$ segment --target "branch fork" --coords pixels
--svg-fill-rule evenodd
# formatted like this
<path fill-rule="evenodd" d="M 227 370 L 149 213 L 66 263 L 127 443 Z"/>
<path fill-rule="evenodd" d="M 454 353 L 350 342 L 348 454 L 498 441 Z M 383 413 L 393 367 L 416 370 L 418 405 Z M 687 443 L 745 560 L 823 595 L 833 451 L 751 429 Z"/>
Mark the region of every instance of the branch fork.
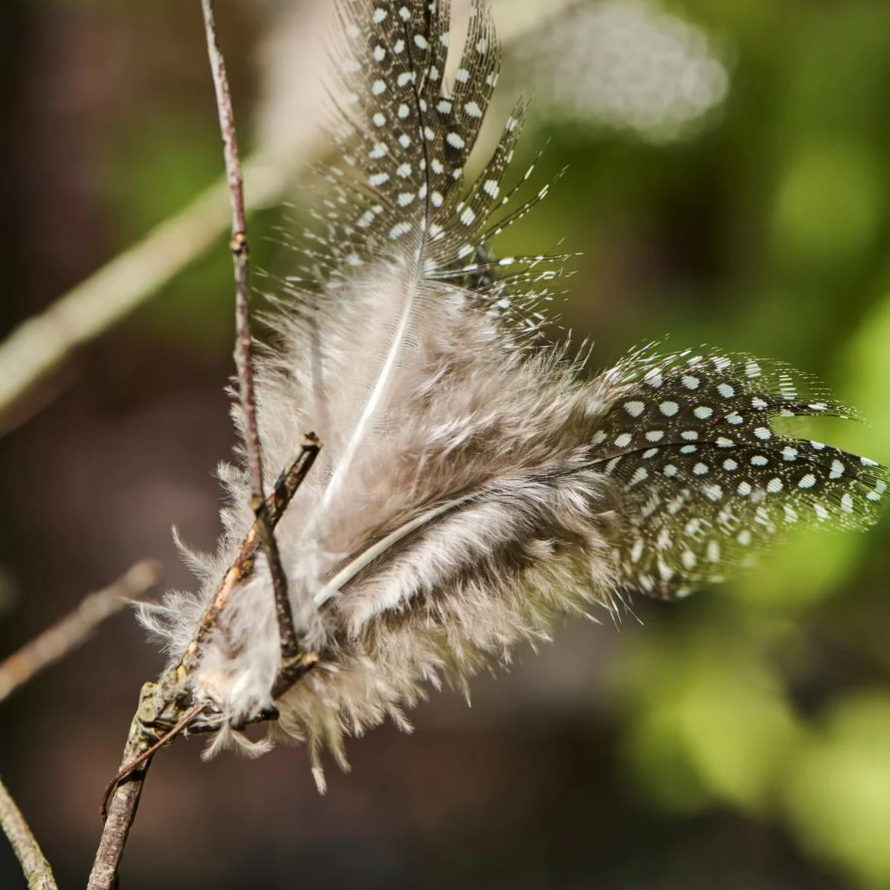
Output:
<path fill-rule="evenodd" d="M 141 690 L 139 705 L 132 721 L 119 772 L 106 791 L 102 807 L 104 828 L 88 890 L 111 890 L 130 827 L 135 817 L 143 782 L 154 754 L 181 734 L 214 732 L 222 728 L 225 718 L 209 701 L 195 702 L 191 688 L 191 679 L 201 660 L 205 643 L 219 627 L 220 619 L 235 590 L 252 575 L 264 528 L 274 529 L 314 463 L 322 444 L 313 433 L 304 437 L 299 453 L 291 465 L 281 473 L 268 497 L 264 499 L 234 561 L 225 574 L 192 639 L 179 661 L 166 670 L 156 682 L 146 683 Z M 318 654 L 299 650 L 293 655 L 285 656 L 283 642 L 281 666 L 272 690 L 273 699 L 279 698 L 318 662 Z M 259 723 L 277 719 L 277 713 L 263 711 L 246 723 Z"/>
<path fill-rule="evenodd" d="M 181 733 L 219 730 L 226 719 L 210 702 L 194 702 L 191 680 L 202 659 L 205 642 L 219 629 L 221 617 L 237 587 L 252 574 L 260 546 L 266 557 L 275 600 L 280 643 L 280 668 L 271 694 L 276 700 L 318 662 L 318 655 L 303 649 L 293 617 L 288 584 L 273 530 L 314 462 L 321 445 L 314 433 L 304 438 L 297 458 L 279 477 L 267 498 L 263 484 L 263 458 L 258 426 L 252 366 L 252 341 L 249 281 L 249 247 L 243 185 L 230 93 L 223 56 L 218 39 L 212 0 L 201 0 L 209 59 L 213 77 L 232 212 L 232 234 L 230 243 L 236 288 L 236 327 L 235 360 L 239 395 L 244 421 L 245 450 L 251 485 L 250 505 L 255 519 L 234 562 L 226 572 L 193 637 L 178 663 L 167 669 L 157 682 L 144 684 L 139 707 L 132 722 L 120 770 L 106 792 L 107 812 L 103 804 L 104 828 L 88 885 L 89 890 L 112 890 L 116 885 L 118 868 L 137 809 L 145 776 L 155 753 Z M 260 722 L 278 717 L 265 711 L 248 722 Z"/>

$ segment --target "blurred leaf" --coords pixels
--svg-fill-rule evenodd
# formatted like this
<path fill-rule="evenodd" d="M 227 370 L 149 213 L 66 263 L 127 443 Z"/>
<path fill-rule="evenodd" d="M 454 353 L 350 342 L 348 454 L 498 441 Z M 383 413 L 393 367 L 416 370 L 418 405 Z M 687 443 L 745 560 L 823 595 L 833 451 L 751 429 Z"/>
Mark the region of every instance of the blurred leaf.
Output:
<path fill-rule="evenodd" d="M 162 119 L 140 118 L 138 131 L 128 128 L 122 130 L 107 167 L 107 186 L 117 203 L 114 233 L 121 249 L 141 236 L 153 226 L 177 211 L 204 188 L 219 177 L 222 167 L 222 155 L 218 137 L 212 128 L 215 119 L 210 115 L 198 126 L 190 119 L 169 114 Z"/>
<path fill-rule="evenodd" d="M 747 648 L 741 639 L 725 646 L 711 628 L 700 628 L 681 643 L 654 643 L 651 635 L 635 653 L 638 664 L 622 663 L 622 683 L 635 704 L 627 753 L 632 768 L 654 798 L 670 808 L 682 811 L 720 801 L 750 812 L 763 812 L 773 796 L 778 777 L 794 750 L 800 730 L 786 698 L 780 680 L 754 649 Z"/>
<path fill-rule="evenodd" d="M 840 865 L 866 888 L 890 888 L 890 717 L 890 694 L 874 692 L 853 695 L 835 705 L 829 714 L 826 730 L 810 740 L 790 766 L 786 788 L 787 807 L 792 827 L 802 843 L 813 856 Z"/>
<path fill-rule="evenodd" d="M 884 104 L 886 79 L 890 71 L 890 5 L 883 3 L 846 3 L 821 8 L 798 6 L 792 27 L 782 35 L 784 42 L 777 62 L 782 65 L 782 119 L 779 126 L 777 147 L 795 154 L 807 145 L 840 139 L 856 142 L 873 140 L 878 134 L 887 131 L 886 117 L 875 112 Z"/>

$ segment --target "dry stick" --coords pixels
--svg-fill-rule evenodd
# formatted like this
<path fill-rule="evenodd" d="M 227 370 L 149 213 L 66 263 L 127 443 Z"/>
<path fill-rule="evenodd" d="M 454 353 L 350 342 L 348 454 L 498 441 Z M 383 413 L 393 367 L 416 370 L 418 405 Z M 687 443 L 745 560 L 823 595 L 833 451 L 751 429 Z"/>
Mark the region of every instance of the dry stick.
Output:
<path fill-rule="evenodd" d="M 100 624 L 120 611 L 130 602 L 140 599 L 157 585 L 159 579 L 158 566 L 152 562 L 140 562 L 107 588 L 87 596 L 78 607 L 0 664 L 0 704 L 16 690 L 50 665 L 63 658 L 76 648 L 83 644 Z"/>
<path fill-rule="evenodd" d="M 65 656 L 85 642 L 101 623 L 117 613 L 129 602 L 144 597 L 157 583 L 159 578 L 157 564 L 150 562 L 140 562 L 110 586 L 86 597 L 76 609 L 9 658 L 0 664 L 0 703 L 38 673 Z M 30 890 L 58 890 L 50 867 L 42 853 L 25 820 L 6 789 L 0 781 L 0 824 L 10 841 L 26 876 Z"/>
<path fill-rule="evenodd" d="M 183 694 L 191 674 L 199 663 L 203 644 L 218 626 L 219 619 L 234 590 L 253 573 L 259 544 L 261 522 L 257 519 L 247 533 L 235 560 L 224 576 L 193 637 L 178 664 L 164 674 L 157 684 L 146 684 L 141 696 L 139 709 L 133 719 L 113 792 L 107 804 L 106 820 L 88 886 L 89 890 L 112 890 L 122 855 L 137 809 L 145 776 L 151 762 L 150 750 L 163 738 L 166 742 L 176 734 L 170 730 L 186 729 L 195 714 L 189 713 L 190 702 Z M 270 527 L 276 526 L 311 468 L 320 448 L 319 440 L 311 434 L 304 439 L 299 454 L 290 467 L 280 476 L 262 508 Z M 317 655 L 306 653 L 297 667 L 284 667 L 273 689 L 273 697 L 281 694 L 317 662 Z M 147 729 L 153 726 L 163 727 L 164 736 L 154 735 Z"/>
<path fill-rule="evenodd" d="M 132 761 L 125 764 L 106 788 L 103 797 L 100 813 L 103 823 L 107 822 L 108 814 L 108 801 L 121 782 L 146 763 L 160 748 L 174 740 L 204 709 L 203 703 L 194 707 L 168 732 L 163 735 L 150 747 Z"/>
<path fill-rule="evenodd" d="M 51 868 L 27 823 L 4 784 L 0 780 L 0 825 L 10 842 L 27 880 L 29 890 L 59 890 Z"/>
<path fill-rule="evenodd" d="M 261 540 L 268 562 L 275 600 L 282 659 L 286 664 L 300 657 L 300 646 L 293 619 L 287 580 L 282 566 L 276 539 L 263 509 L 264 495 L 262 451 L 258 429 L 251 354 L 252 346 L 249 281 L 249 248 L 243 184 L 230 91 L 223 57 L 219 43 L 214 12 L 213 0 L 201 0 L 208 50 L 216 97 L 232 213 L 232 238 L 230 244 L 235 271 L 236 291 L 236 336 L 235 355 L 240 399 L 244 421 L 244 439 L 251 483 L 251 505 L 260 523 Z"/>
<path fill-rule="evenodd" d="M 248 461 L 253 493 L 261 495 L 263 486 L 261 450 L 258 433 L 251 361 L 252 336 L 251 331 L 249 281 L 249 249 L 242 174 L 236 138 L 231 98 L 224 61 L 218 41 L 212 0 L 202 0 L 206 36 L 224 150 L 225 167 L 232 215 L 232 236 L 230 244 L 235 268 L 236 290 L 236 335 L 235 358 L 238 375 L 239 391 L 246 429 L 245 434 Z"/>
<path fill-rule="evenodd" d="M 126 773 L 126 778 L 117 784 L 108 805 L 100 843 L 88 881 L 88 890 L 116 890 L 119 865 L 137 810 L 146 774 L 151 762 L 150 756 Z M 133 719 L 121 763 L 121 772 L 138 760 L 151 746 L 154 740 L 149 738 L 141 726 L 141 705 Z M 144 686 L 142 698 L 146 697 Z"/>

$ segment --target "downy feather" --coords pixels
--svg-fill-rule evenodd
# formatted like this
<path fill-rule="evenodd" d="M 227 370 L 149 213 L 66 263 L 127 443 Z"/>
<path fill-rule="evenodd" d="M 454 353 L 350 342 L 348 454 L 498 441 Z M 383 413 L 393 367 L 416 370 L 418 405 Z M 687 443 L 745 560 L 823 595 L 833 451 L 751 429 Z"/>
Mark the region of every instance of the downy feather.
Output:
<path fill-rule="evenodd" d="M 304 234 L 305 273 L 276 296 L 277 339 L 257 367 L 258 405 L 268 482 L 293 459 L 302 435 L 314 430 L 323 442 L 322 455 L 276 529 L 296 620 L 306 646 L 320 654 L 320 664 L 278 702 L 283 731 L 307 742 L 314 757 L 326 745 L 344 766 L 342 739 L 391 718 L 408 728 L 402 712 L 443 680 L 461 687 L 484 664 L 507 661 L 518 642 L 547 640 L 558 614 L 613 608 L 628 588 L 672 598 L 714 579 L 798 522 L 859 526 L 870 521 L 887 485 L 878 465 L 817 443 L 782 437 L 770 425 L 773 417 L 844 412 L 820 394 L 801 393 L 787 369 L 738 355 L 638 352 L 591 382 L 565 348 L 551 348 L 540 338 L 538 307 L 562 257 L 492 258 L 487 243 L 547 193 L 546 185 L 523 204 L 508 174 L 525 106 L 509 117 L 499 144 L 475 183 L 465 183 L 465 170 L 497 80 L 499 56 L 492 20 L 483 0 L 474 1 L 466 43 L 450 84 L 445 82 L 450 4 L 425 0 L 340 0 L 336 50 L 342 95 L 336 137 L 344 165 L 327 173 L 327 192 L 315 229 Z M 193 680 L 195 696 L 213 703 L 236 724 L 268 705 L 280 654 L 271 585 L 261 563 L 250 580 L 237 590 Z M 162 607 L 143 607 L 143 618 L 178 656 L 251 523 L 248 481 L 240 465 L 220 472 L 229 498 L 218 554 L 201 558 L 199 594 L 170 593 Z M 228 730 L 219 743 L 238 739 Z"/>

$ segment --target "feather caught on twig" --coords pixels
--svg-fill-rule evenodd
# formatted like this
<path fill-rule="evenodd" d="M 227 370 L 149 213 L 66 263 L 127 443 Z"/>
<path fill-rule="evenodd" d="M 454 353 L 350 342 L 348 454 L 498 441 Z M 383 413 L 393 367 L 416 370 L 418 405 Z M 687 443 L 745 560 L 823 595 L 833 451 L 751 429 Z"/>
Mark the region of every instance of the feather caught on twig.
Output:
<path fill-rule="evenodd" d="M 558 256 L 492 258 L 488 243 L 546 195 L 547 185 L 522 202 L 517 190 L 530 176 L 509 173 L 525 106 L 508 118 L 501 140 L 476 181 L 466 182 L 465 170 L 498 78 L 499 53 L 491 17 L 483 0 L 474 1 L 464 51 L 448 78 L 449 3 L 426 0 L 340 0 L 337 54 L 340 101 L 336 136 L 343 164 L 327 173 L 328 193 L 317 215 L 319 226 L 302 237 L 306 273 L 277 295 L 277 342 L 259 363 L 256 385 L 266 467 L 282 468 L 292 460 L 303 433 L 314 430 L 324 443 L 322 454 L 276 529 L 297 625 L 306 645 L 319 653 L 320 663 L 278 702 L 283 730 L 343 760 L 342 740 L 390 717 L 406 727 L 402 712 L 443 680 L 461 686 L 484 663 L 508 661 L 517 642 L 546 640 L 559 613 L 616 609 L 628 589 L 673 598 L 713 580 L 799 523 L 862 527 L 871 521 L 886 487 L 884 470 L 872 462 L 813 442 L 783 437 L 770 423 L 777 416 L 843 414 L 843 410 L 783 368 L 742 356 L 686 352 L 665 356 L 643 349 L 592 381 L 582 375 L 581 361 L 541 340 L 539 308 L 564 259 Z M 261 566 L 235 593 L 193 679 L 196 698 L 212 702 L 236 725 L 270 704 L 279 657 L 274 601 L 267 575 Z M 247 480 L 240 468 L 226 467 L 221 477 L 230 497 L 219 553 L 200 560 L 202 588 L 197 595 L 170 594 L 162 607 L 143 609 L 144 619 L 178 656 L 251 523 Z"/>

